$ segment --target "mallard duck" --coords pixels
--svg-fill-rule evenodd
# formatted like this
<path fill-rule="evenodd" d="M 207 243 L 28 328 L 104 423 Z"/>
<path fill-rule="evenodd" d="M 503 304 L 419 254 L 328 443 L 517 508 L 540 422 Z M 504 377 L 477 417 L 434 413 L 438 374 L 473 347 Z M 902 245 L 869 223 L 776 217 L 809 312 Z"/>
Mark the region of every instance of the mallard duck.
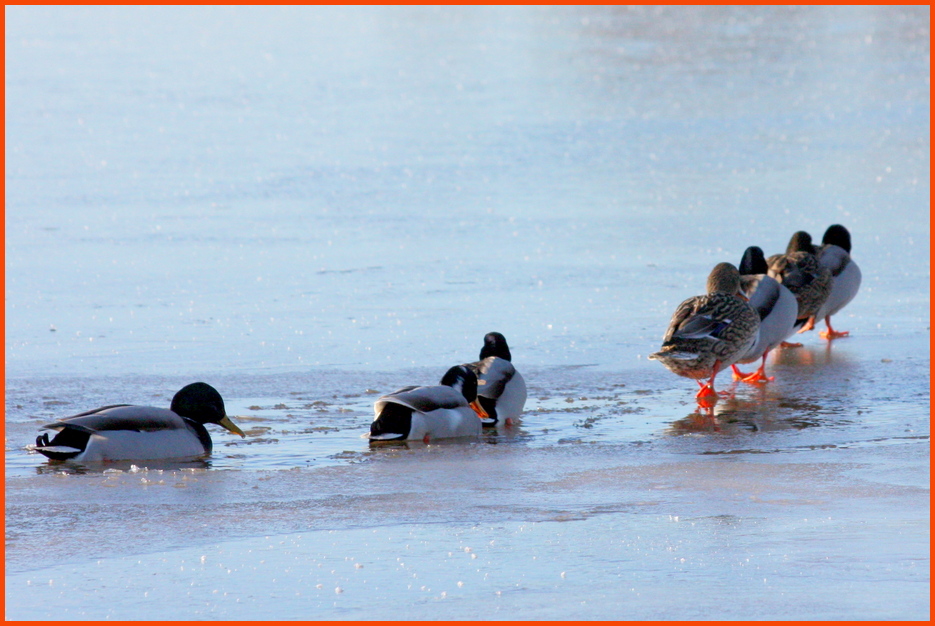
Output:
<path fill-rule="evenodd" d="M 426 443 L 433 439 L 474 436 L 481 435 L 484 412 L 476 402 L 477 388 L 477 379 L 472 370 L 463 364 L 449 369 L 437 386 L 407 386 L 379 398 L 374 405 L 375 418 L 371 425 L 369 439 L 375 441 L 420 440 Z"/>
<path fill-rule="evenodd" d="M 827 229 L 823 236 L 822 243 L 818 250 L 818 263 L 831 272 L 832 280 L 830 294 L 816 316 L 817 320 L 824 320 L 827 326 L 826 330 L 820 332 L 821 337 L 828 340 L 848 336 L 849 331 L 835 331 L 831 325 L 831 316 L 837 313 L 855 297 L 859 289 L 862 277 L 860 269 L 850 255 L 851 240 L 849 231 L 843 225 L 835 224 Z"/>
<path fill-rule="evenodd" d="M 741 279 L 741 289 L 748 299 L 750 304 L 757 312 L 760 319 L 758 339 L 745 355 L 739 359 L 737 363 L 750 363 L 762 358 L 759 369 L 750 374 L 741 373 L 735 364 L 731 366 L 735 380 L 751 383 L 766 383 L 775 378 L 765 376 L 765 362 L 768 353 L 795 332 L 798 304 L 794 294 L 773 278 L 767 275 L 768 268 L 762 249 L 756 246 L 750 246 L 744 253 L 739 268 Z"/>
<path fill-rule="evenodd" d="M 736 267 L 729 263 L 718 263 L 707 278 L 707 294 L 688 298 L 678 306 L 663 338 L 662 348 L 648 358 L 661 361 L 672 373 L 697 380 L 700 389 L 696 397 L 700 400 L 718 397 L 713 387 L 717 372 L 731 365 L 748 352 L 758 338 L 759 318 L 755 309 L 740 296 L 740 276 Z M 700 379 L 709 378 L 706 385 Z"/>
<path fill-rule="evenodd" d="M 226 416 L 223 400 L 217 390 L 204 382 L 196 382 L 182 388 L 173 398 L 169 409 L 124 404 L 105 406 L 48 424 L 43 428 L 59 432 L 50 440 L 47 432 L 37 437 L 35 450 L 54 460 L 93 463 L 114 461 L 176 459 L 196 457 L 211 453 L 213 445 L 205 424 L 215 423 L 244 438 L 244 433 Z"/>
<path fill-rule="evenodd" d="M 484 345 L 480 352 L 479 361 L 466 364 L 476 375 L 478 380 L 478 390 L 477 399 L 487 416 L 483 421 L 483 426 L 493 426 L 498 424 L 511 425 L 522 413 L 527 396 L 527 391 L 524 379 L 511 362 L 511 353 L 505 338 L 501 333 L 491 332 L 484 336 Z"/>
<path fill-rule="evenodd" d="M 818 263 L 817 250 L 812 244 L 811 236 L 805 230 L 794 233 L 784 254 L 773 255 L 767 259 L 768 275 L 784 285 L 796 296 L 798 307 L 796 326 L 799 333 L 811 330 L 814 326 L 815 318 L 831 291 L 831 272 Z"/>

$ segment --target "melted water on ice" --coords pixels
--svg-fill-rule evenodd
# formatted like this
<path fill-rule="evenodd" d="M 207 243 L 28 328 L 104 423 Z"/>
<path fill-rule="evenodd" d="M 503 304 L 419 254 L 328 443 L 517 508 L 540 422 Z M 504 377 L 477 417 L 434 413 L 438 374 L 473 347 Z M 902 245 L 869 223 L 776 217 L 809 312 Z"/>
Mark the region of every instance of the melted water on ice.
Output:
<path fill-rule="evenodd" d="M 11 7 L 7 9 L 6 362 L 6 612 L 9 619 L 869 619 L 926 619 L 929 612 L 929 13 L 927 7 L 313 7 Z M 718 380 L 724 396 L 710 415 L 695 407 L 695 385 L 648 361 L 677 303 L 703 290 L 706 273 L 719 261 L 738 262 L 748 244 L 777 253 L 798 228 L 820 235 L 836 221 L 850 228 L 865 283 L 834 324 L 853 334 L 828 346 L 812 332 L 802 348 L 770 356 L 771 384 L 758 388 Z M 28 449 L 44 423 L 103 404 L 126 402 L 167 406 L 175 390 L 196 379 L 217 386 L 247 439 L 210 427 L 216 450 L 202 462 L 80 467 L 50 463 Z M 487 433 L 478 441 L 372 446 L 365 440 L 375 397 L 404 385 L 434 383 L 450 365 L 476 359 L 484 332 L 503 331 L 530 389 L 525 416 L 515 428 Z"/>

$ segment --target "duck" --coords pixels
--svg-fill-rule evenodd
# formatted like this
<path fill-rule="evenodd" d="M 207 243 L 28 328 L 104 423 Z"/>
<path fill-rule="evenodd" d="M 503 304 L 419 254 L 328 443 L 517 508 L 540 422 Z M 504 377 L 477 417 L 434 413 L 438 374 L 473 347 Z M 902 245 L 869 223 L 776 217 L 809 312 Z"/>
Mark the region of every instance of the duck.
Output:
<path fill-rule="evenodd" d="M 512 426 L 515 420 L 522 414 L 527 396 L 526 383 L 511 361 L 511 353 L 504 335 L 498 332 L 490 332 L 485 335 L 484 344 L 479 355 L 479 361 L 464 364 L 475 373 L 478 381 L 477 400 L 487 417 L 481 419 L 484 426 L 494 426 L 499 425 Z"/>
<path fill-rule="evenodd" d="M 35 450 L 52 460 L 85 463 L 103 463 L 111 461 L 125 461 L 192 458 L 210 454 L 214 445 L 205 425 L 211 423 L 220 425 L 232 433 L 245 437 L 243 431 L 226 415 L 223 399 L 215 388 L 205 382 L 197 382 L 185 386 L 174 395 L 169 409 L 147 406 L 125 404 L 109 405 L 88 411 L 45 425 L 43 429 L 57 432 L 52 439 L 46 432 L 37 437 Z"/>
<path fill-rule="evenodd" d="M 371 424 L 369 438 L 371 442 L 394 441 L 422 441 L 427 444 L 434 439 L 480 436 L 483 428 L 481 420 L 487 416 L 476 401 L 477 393 L 477 378 L 473 371 L 465 365 L 450 367 L 437 386 L 407 386 L 379 398 L 374 404 L 375 418 Z"/>
<path fill-rule="evenodd" d="M 734 380 L 755 384 L 771 382 L 775 378 L 765 374 L 765 364 L 768 353 L 779 345 L 794 333 L 798 310 L 798 304 L 794 294 L 786 287 L 768 275 L 768 266 L 762 249 L 757 246 L 750 246 L 745 251 L 738 269 L 741 277 L 741 288 L 749 303 L 757 311 L 760 321 L 757 342 L 736 362 L 742 364 L 754 362 L 762 358 L 760 366 L 754 373 L 745 374 L 738 369 L 736 364 L 731 365 Z"/>
<path fill-rule="evenodd" d="M 851 236 L 847 228 L 839 224 L 832 224 L 825 232 L 822 239 L 822 244 L 818 249 L 818 264 L 831 272 L 832 280 L 830 293 L 816 315 L 816 320 L 824 320 L 827 328 L 819 333 L 821 338 L 831 340 L 848 336 L 850 331 L 835 331 L 831 324 L 831 316 L 836 314 L 854 298 L 859 290 L 862 278 L 861 270 L 850 255 L 851 247 Z"/>
<path fill-rule="evenodd" d="M 771 256 L 767 259 L 768 275 L 784 285 L 796 296 L 798 307 L 796 327 L 798 333 L 806 332 L 814 327 L 816 316 L 830 294 L 832 278 L 831 271 L 819 264 L 817 256 L 818 251 L 812 243 L 812 237 L 805 231 L 797 231 L 791 238 L 785 253 Z M 788 346 L 801 345 L 783 343 Z"/>
<path fill-rule="evenodd" d="M 738 267 L 723 261 L 714 267 L 707 278 L 706 294 L 688 298 L 679 305 L 672 317 L 659 351 L 650 355 L 649 359 L 659 361 L 673 373 L 696 380 L 700 388 L 696 396 L 699 402 L 717 401 L 717 394 L 714 388 L 715 376 L 722 370 L 732 365 L 746 354 L 757 341 L 760 322 L 758 313 L 740 294 L 741 282 Z M 710 378 L 706 384 L 701 381 Z"/>

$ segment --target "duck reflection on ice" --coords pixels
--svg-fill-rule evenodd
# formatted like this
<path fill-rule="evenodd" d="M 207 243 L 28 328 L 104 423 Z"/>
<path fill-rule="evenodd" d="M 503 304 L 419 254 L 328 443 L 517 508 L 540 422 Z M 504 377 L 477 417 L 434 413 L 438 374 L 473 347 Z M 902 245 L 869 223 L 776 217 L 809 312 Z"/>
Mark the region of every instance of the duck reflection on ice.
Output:
<path fill-rule="evenodd" d="M 198 459 L 176 460 L 117 461 L 99 462 L 49 461 L 35 467 L 37 475 L 50 474 L 105 474 L 161 472 L 192 471 L 203 471 L 211 468 L 211 461 L 207 458 L 196 458 Z"/>
<path fill-rule="evenodd" d="M 456 446 L 473 445 L 477 440 L 437 439 L 427 444 L 420 440 L 415 441 L 411 440 L 369 440 L 369 450 L 398 450 L 423 449 L 430 446 L 449 445 Z M 481 443 L 494 445 L 514 443 L 530 439 L 533 435 L 528 431 L 522 428 L 520 420 L 513 420 L 509 427 L 493 428 L 485 428 L 479 439 Z M 361 437 L 367 438 L 366 434 Z"/>
<path fill-rule="evenodd" d="M 739 387 L 736 382 L 711 402 L 700 402 L 692 413 L 674 422 L 668 430 L 668 434 L 691 432 L 748 433 L 752 432 L 803 429 L 815 426 L 839 426 L 853 422 L 862 400 L 854 394 L 856 381 L 868 375 L 859 368 L 849 352 L 827 342 L 823 345 L 779 349 L 773 352 L 773 372 L 777 374 L 777 382 L 770 385 Z"/>
<path fill-rule="evenodd" d="M 714 432 L 727 435 L 744 433 L 795 430 L 829 424 L 829 418 L 836 422 L 840 421 L 839 411 L 807 399 L 787 398 L 771 390 L 761 389 L 755 397 L 745 397 L 734 394 L 723 394 L 717 403 L 707 406 L 698 405 L 692 413 L 673 422 L 665 432 L 670 435 L 703 432 Z"/>

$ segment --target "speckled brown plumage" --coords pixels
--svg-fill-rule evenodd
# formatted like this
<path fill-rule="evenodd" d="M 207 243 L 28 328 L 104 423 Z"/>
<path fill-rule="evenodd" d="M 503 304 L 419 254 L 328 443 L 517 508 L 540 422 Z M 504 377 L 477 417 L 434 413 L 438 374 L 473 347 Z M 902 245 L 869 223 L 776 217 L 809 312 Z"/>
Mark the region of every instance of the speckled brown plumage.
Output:
<path fill-rule="evenodd" d="M 713 269 L 708 279 L 708 293 L 690 298 L 681 303 L 674 313 L 664 337 L 661 349 L 648 357 L 661 363 L 675 374 L 693 379 L 712 378 L 720 371 L 737 361 L 756 341 L 759 324 L 759 316 L 753 307 L 739 297 L 740 277 L 737 268 L 728 263 L 720 263 Z"/>
<path fill-rule="evenodd" d="M 799 325 L 814 317 L 831 292 L 831 272 L 821 266 L 818 262 L 817 252 L 809 234 L 800 230 L 792 236 L 784 254 L 775 254 L 766 260 L 769 267 L 769 274 L 792 292 L 799 304 L 799 311 L 796 317 Z"/>
<path fill-rule="evenodd" d="M 794 234 L 785 253 L 771 256 L 767 261 L 769 268 L 768 275 L 784 285 L 795 295 L 798 303 L 797 318 L 800 324 L 816 315 L 830 294 L 832 283 L 831 271 L 821 266 L 816 255 L 817 251 L 812 244 L 810 236 L 804 230 Z"/>

